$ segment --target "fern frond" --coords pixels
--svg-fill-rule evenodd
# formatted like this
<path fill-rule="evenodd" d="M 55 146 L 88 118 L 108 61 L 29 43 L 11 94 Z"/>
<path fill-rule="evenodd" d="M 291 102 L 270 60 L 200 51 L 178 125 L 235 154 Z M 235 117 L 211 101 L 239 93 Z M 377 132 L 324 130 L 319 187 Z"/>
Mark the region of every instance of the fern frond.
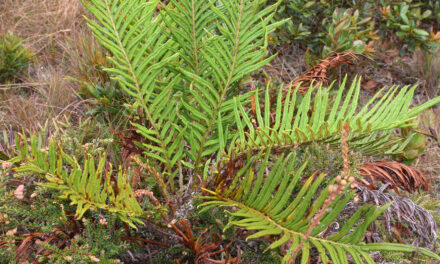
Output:
<path fill-rule="evenodd" d="M 111 166 L 104 168 L 107 162 L 103 154 L 96 163 L 94 158 L 90 156 L 86 158 L 82 167 L 74 157 L 69 156 L 59 147 L 57 148 L 54 141 L 50 141 L 47 152 L 38 148 L 37 136 L 33 136 L 31 140 L 31 145 L 30 150 L 26 139 L 22 137 L 22 143 L 20 147 L 19 155 L 10 161 L 19 164 L 14 170 L 19 173 L 35 173 L 44 176 L 46 182 L 39 184 L 44 187 L 60 190 L 62 194 L 59 198 L 69 199 L 72 205 L 76 205 L 76 217 L 80 220 L 86 211 L 101 209 L 116 214 L 119 218 L 135 228 L 134 222 L 141 223 L 143 222 L 138 218 L 144 213 L 133 194 L 131 187 L 127 180 L 127 176 L 120 167 L 117 173 L 116 178 L 114 178 L 114 172 Z"/>
<path fill-rule="evenodd" d="M 368 253 L 372 251 L 392 251 L 419 252 L 435 259 L 440 260 L 439 256 L 425 249 L 412 246 L 388 243 L 381 243 L 365 244 L 362 240 L 369 225 L 388 208 L 391 204 L 378 208 L 374 206 L 364 205 L 347 220 L 341 220 L 337 218 L 353 195 L 354 191 L 348 191 L 338 197 L 330 204 L 329 209 L 320 220 L 320 224 L 312 227 L 310 235 L 305 236 L 313 221 L 311 221 L 328 198 L 328 188 L 320 189 L 324 182 L 325 174 L 312 175 L 303 184 L 299 183 L 306 164 L 294 171 L 295 158 L 292 153 L 286 157 L 280 156 L 273 165 L 268 161 L 267 154 L 264 159 L 261 154 L 247 159 L 247 164 L 233 179 L 231 185 L 226 188 L 218 185 L 216 190 L 206 190 L 212 196 L 201 197 L 209 201 L 199 205 L 205 210 L 215 207 L 233 207 L 238 209 L 227 211 L 230 216 L 229 225 L 233 225 L 256 231 L 246 239 L 252 239 L 270 235 L 277 237 L 268 248 L 272 249 L 291 243 L 282 263 L 291 263 L 292 256 L 298 246 L 302 246 L 301 251 L 301 263 L 308 263 L 311 250 L 314 249 L 318 252 L 322 262 L 327 263 L 329 259 L 334 263 L 348 263 L 349 254 L 355 263 L 375 263 Z M 338 232 L 329 236 L 322 236 L 333 221 L 343 222 Z M 270 172 L 265 171 L 271 166 Z M 298 187 L 300 191 L 295 191 Z"/>
<path fill-rule="evenodd" d="M 176 8 L 177 11 L 170 12 L 171 16 L 176 18 L 181 28 L 180 32 L 173 29 L 176 40 L 186 52 L 181 53 L 191 53 L 184 60 L 192 67 L 180 69 L 189 86 L 190 100 L 182 101 L 183 107 L 182 120 L 186 126 L 191 127 L 186 134 L 186 138 L 190 144 L 191 148 L 188 155 L 196 163 L 196 175 L 202 167 L 201 159 L 216 152 L 221 153 L 230 136 L 227 132 L 227 127 L 233 125 L 233 101 L 232 96 L 237 95 L 236 100 L 245 103 L 252 94 L 238 95 L 237 92 L 241 79 L 268 63 L 274 56 L 267 57 L 267 35 L 286 21 L 272 23 L 271 19 L 279 3 L 264 7 L 265 1 L 247 1 L 243 0 L 223 1 L 198 1 L 184 0 L 179 2 L 182 8 Z M 205 29 L 194 31 L 194 17 L 200 17 Z M 214 21 L 214 25 L 208 25 Z M 182 36 L 186 34 L 186 39 Z M 180 12 L 179 16 L 175 14 Z"/>
<path fill-rule="evenodd" d="M 392 137 L 393 128 L 412 126 L 408 124 L 418 113 L 440 102 L 440 97 L 435 98 L 417 107 L 410 109 L 410 104 L 416 87 L 391 87 L 380 99 L 379 96 L 384 90 L 377 93 L 367 104 L 357 111 L 360 88 L 360 78 L 354 79 L 343 100 L 345 88 L 346 77 L 338 90 L 334 101 L 330 102 L 331 88 L 325 89 L 321 87 L 311 87 L 301 100 L 297 88 L 295 90 L 289 89 L 284 101 L 282 89 L 279 90 L 273 116 L 268 90 L 266 90 L 262 112 L 257 106 L 255 121 L 251 121 L 250 113 L 239 101 L 235 102 L 236 106 L 235 117 L 238 129 L 235 142 L 230 150 L 241 149 L 245 152 L 257 152 L 261 150 L 294 148 L 299 145 L 313 141 L 337 142 L 344 122 L 348 122 L 350 128 L 349 141 L 351 149 L 363 151 L 369 154 L 393 154 L 403 150 L 406 144 L 410 143 L 410 138 L 403 142 Z M 259 99 L 257 95 L 255 104 L 259 105 Z"/>
<path fill-rule="evenodd" d="M 187 70 L 198 76 L 202 76 L 206 75 L 207 67 L 207 61 L 203 56 L 204 50 L 206 50 L 205 40 L 208 36 L 208 34 L 213 32 L 215 26 L 214 22 L 217 18 L 210 8 L 213 3 L 213 0 L 174 0 L 169 2 L 169 4 L 165 6 L 165 12 L 162 13 L 165 21 L 169 29 L 171 38 L 178 44 L 176 52 L 179 52 L 181 59 L 188 65 Z"/>
<path fill-rule="evenodd" d="M 156 8 L 160 1 L 128 0 L 91 0 L 83 2 L 84 6 L 93 14 L 96 20 L 87 19 L 88 24 L 98 41 L 111 52 L 113 67 L 105 69 L 119 82 L 125 91 L 136 99 L 133 107 L 141 106 L 146 116 L 146 124 L 136 124 L 138 131 L 150 142 L 143 145 L 146 149 L 145 155 L 164 165 L 170 178 L 176 173 L 174 166 L 183 153 L 183 142 L 178 138 L 182 138 L 177 115 L 179 107 L 173 93 L 172 86 L 179 82 L 180 77 L 170 72 L 167 66 L 176 61 L 178 54 L 172 52 L 174 43 L 163 32 L 166 26 L 160 16 L 155 15 Z M 169 184 L 174 184 L 171 179 Z"/>

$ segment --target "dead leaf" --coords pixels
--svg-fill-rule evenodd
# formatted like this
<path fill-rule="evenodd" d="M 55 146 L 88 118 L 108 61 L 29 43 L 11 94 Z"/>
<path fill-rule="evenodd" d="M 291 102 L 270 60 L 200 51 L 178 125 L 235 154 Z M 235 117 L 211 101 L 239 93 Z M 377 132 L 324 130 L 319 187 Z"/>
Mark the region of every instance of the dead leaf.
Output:
<path fill-rule="evenodd" d="M 370 80 L 369 80 L 362 84 L 362 88 L 368 91 L 375 91 L 378 87 L 380 84 L 376 81 L 372 79 Z"/>
<path fill-rule="evenodd" d="M 427 179 L 420 170 L 413 168 L 401 163 L 393 161 L 378 161 L 380 162 L 367 163 L 358 168 L 357 169 L 363 178 L 359 184 L 366 187 L 371 190 L 379 189 L 375 184 L 376 181 L 380 181 L 384 184 L 390 184 L 387 188 L 391 188 L 395 190 L 397 194 L 400 194 L 399 189 L 405 190 L 412 193 L 421 188 L 428 190 L 429 186 Z"/>

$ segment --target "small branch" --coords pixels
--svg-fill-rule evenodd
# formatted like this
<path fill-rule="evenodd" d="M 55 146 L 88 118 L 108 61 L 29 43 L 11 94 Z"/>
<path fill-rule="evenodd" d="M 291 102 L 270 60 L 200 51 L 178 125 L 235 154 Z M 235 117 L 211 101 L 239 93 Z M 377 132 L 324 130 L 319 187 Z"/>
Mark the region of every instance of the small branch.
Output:
<path fill-rule="evenodd" d="M 172 214 L 174 214 L 174 210 L 173 206 L 171 206 L 171 198 L 165 183 L 162 176 L 156 169 L 152 167 L 147 163 L 142 162 L 137 156 L 132 157 L 132 159 L 140 166 L 147 171 L 154 177 L 158 184 L 167 204 L 170 204 L 171 210 L 172 210 Z"/>

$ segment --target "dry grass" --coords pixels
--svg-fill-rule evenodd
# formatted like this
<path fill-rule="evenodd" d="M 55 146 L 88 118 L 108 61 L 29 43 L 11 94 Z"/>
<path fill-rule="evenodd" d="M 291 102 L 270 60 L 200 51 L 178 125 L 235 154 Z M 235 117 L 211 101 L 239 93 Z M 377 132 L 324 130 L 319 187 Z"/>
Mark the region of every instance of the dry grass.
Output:
<path fill-rule="evenodd" d="M 422 155 L 415 162 L 414 166 L 422 170 L 425 175 L 427 176 L 431 183 L 431 187 L 432 187 L 430 192 L 435 200 L 440 200 L 440 108 L 435 108 L 426 111 L 421 115 L 419 127 L 422 132 L 427 136 L 428 140 L 426 144 L 426 149 Z"/>
<path fill-rule="evenodd" d="M 78 88 L 77 84 L 65 78 L 72 72 L 72 68 L 78 67 L 77 59 L 73 56 L 79 53 L 77 43 L 81 43 L 87 30 L 82 16 L 86 13 L 79 0 L 1 0 L 0 5 L 0 35 L 10 31 L 15 35 L 25 39 L 24 44 L 35 52 L 36 60 L 33 66 L 28 70 L 28 75 L 20 77 L 20 83 L 0 86 L 0 129 L 10 125 L 18 129 L 33 130 L 37 129 L 49 119 L 56 118 L 63 115 L 81 114 L 81 109 L 78 109 L 77 99 L 74 95 L 74 91 Z"/>
<path fill-rule="evenodd" d="M 439 95 L 440 89 L 440 50 L 436 50 L 433 55 L 431 54 L 417 50 L 411 57 L 404 66 L 408 66 L 408 68 L 413 75 L 419 77 L 418 83 L 424 94 L 429 97 L 432 98 Z"/>
<path fill-rule="evenodd" d="M 38 55 L 48 55 L 51 57 L 57 49 L 63 48 L 63 42 L 76 32 L 84 27 L 82 20 L 82 15 L 84 14 L 84 10 L 79 0 L 3 0 L 0 5 L 1 9 L 0 16 L 0 33 L 11 31 L 23 37 L 28 39 L 27 43 L 36 50 Z"/>

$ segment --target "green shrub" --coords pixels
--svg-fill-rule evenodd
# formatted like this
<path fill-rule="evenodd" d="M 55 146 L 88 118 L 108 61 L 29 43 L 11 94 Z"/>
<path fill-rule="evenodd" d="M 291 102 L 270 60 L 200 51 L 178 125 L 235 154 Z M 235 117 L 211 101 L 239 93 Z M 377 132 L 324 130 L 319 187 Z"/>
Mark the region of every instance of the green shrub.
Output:
<path fill-rule="evenodd" d="M 32 52 L 27 48 L 23 44 L 23 40 L 15 36 L 14 36 L 12 32 L 9 32 L 5 34 L 0 36 L 0 83 L 15 81 L 18 77 L 24 73 L 31 64 L 34 56 Z"/>
<path fill-rule="evenodd" d="M 380 30 L 383 36 L 390 37 L 394 34 L 398 38 L 399 42 L 407 45 L 406 49 L 412 53 L 418 45 L 425 50 L 431 50 L 439 47 L 439 41 L 430 37 L 427 27 L 424 22 L 426 22 L 433 16 L 433 12 L 429 9 L 429 5 L 421 3 L 403 2 L 394 2 L 390 3 L 382 3 L 383 6 L 380 10 L 382 16 L 380 26 Z M 400 48 L 401 53 L 404 53 L 404 49 Z"/>
<path fill-rule="evenodd" d="M 367 0 L 344 1 L 340 0 L 333 1 L 323 0 L 308 1 L 304 0 L 284 0 L 277 12 L 275 19 L 288 18 L 292 19 L 273 35 L 275 45 L 288 42 L 298 43 L 319 57 L 326 56 L 330 51 L 359 53 L 367 55 L 374 51 L 372 41 L 382 41 L 396 39 L 402 54 L 407 51 L 412 52 L 418 46 L 426 50 L 432 50 L 439 46 L 440 40 L 434 34 L 439 28 L 439 21 L 440 7 L 437 1 L 419 1 Z M 432 27 L 433 32 L 430 36 L 429 31 Z"/>

